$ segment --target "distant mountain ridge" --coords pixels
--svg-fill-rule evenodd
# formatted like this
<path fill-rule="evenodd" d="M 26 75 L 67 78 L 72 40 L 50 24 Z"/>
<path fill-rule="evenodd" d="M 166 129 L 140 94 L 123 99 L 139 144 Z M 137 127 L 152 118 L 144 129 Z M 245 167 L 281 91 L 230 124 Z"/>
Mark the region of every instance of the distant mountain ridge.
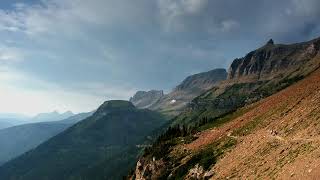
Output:
<path fill-rule="evenodd" d="M 38 114 L 32 118 L 31 119 L 32 122 L 43 122 L 56 121 L 65 119 L 70 117 L 74 115 L 71 111 L 67 111 L 62 113 L 56 112 L 58 111 L 52 111 L 54 112 L 44 113 L 40 113 Z"/>
<path fill-rule="evenodd" d="M 118 100 L 116 101 L 107 101 L 100 106 L 93 115 L 76 124 L 32 150 L 9 162 L 0 167 L 0 179 L 38 180 L 49 179 L 47 180 L 96 179 L 120 179 L 129 169 L 134 163 L 140 149 L 137 145 L 144 142 L 146 136 L 166 122 L 160 114 L 146 109 L 137 109 L 131 102 Z"/>
<path fill-rule="evenodd" d="M 63 131 L 74 124 L 90 116 L 93 112 L 87 113 L 80 113 L 63 120 L 50 122 L 46 122 L 32 123 L 15 126 L 0 130 L 0 166 L 5 162 L 18 156 L 36 147 L 43 142 Z"/>
<path fill-rule="evenodd" d="M 151 99 L 149 104 L 142 107 L 145 107 L 149 109 L 161 112 L 165 114 L 174 116 L 180 113 L 183 109 L 191 100 L 197 96 L 219 84 L 219 82 L 227 78 L 227 73 L 225 69 L 216 69 L 209 71 L 196 74 L 189 76 L 182 81 L 178 86 L 174 88 L 172 92 L 164 95 L 161 93 L 163 91 L 153 91 L 146 93 L 138 93 L 139 97 L 134 99 L 132 98 L 129 100 L 134 102 L 138 101 L 144 101 L 144 99 Z M 155 94 L 158 96 L 151 96 L 149 95 L 156 92 L 160 92 Z"/>
<path fill-rule="evenodd" d="M 14 126 L 23 124 L 28 123 L 28 121 L 30 117 L 24 115 L 13 113 L 0 113 L 0 129 L 2 129 Z"/>
<path fill-rule="evenodd" d="M 136 92 L 136 94 L 132 97 L 131 97 L 129 101 L 131 102 L 137 107 L 142 109 L 149 108 L 159 101 L 164 95 L 163 91 L 161 90 L 151 90 L 149 91 L 140 91 Z"/>

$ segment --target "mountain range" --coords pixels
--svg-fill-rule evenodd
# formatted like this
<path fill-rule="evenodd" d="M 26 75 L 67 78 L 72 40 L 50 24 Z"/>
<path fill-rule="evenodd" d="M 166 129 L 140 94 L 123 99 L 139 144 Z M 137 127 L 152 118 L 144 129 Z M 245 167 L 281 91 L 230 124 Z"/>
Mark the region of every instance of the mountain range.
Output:
<path fill-rule="evenodd" d="M 52 111 L 54 112 L 44 113 L 40 113 L 32 117 L 27 116 L 18 114 L 10 113 L 0 113 L 0 129 L 3 129 L 19 125 L 31 123 L 44 122 L 58 121 L 66 119 L 74 115 L 71 111 L 67 111 L 63 113 L 60 113 L 56 111 Z"/>
<path fill-rule="evenodd" d="M 275 44 L 273 40 L 268 41 L 264 46 L 247 54 L 245 57 L 234 60 L 229 69 L 227 80 L 223 81 L 217 86 L 195 98 L 180 116 L 174 118 L 172 126 L 162 135 L 156 141 L 151 148 L 147 148 L 143 156 L 139 159 L 135 170 L 129 179 L 227 179 L 231 178 L 238 179 L 286 179 L 292 177 L 299 179 L 307 177 L 318 177 L 320 172 L 317 166 L 318 160 L 318 134 L 316 129 L 319 125 L 319 102 L 320 52 L 320 38 L 311 41 L 289 45 Z"/>
<path fill-rule="evenodd" d="M 63 120 L 51 122 L 27 123 L 28 124 L 19 125 L 4 129 L 0 129 L 0 165 L 4 163 L 9 160 L 14 158 L 36 147 L 50 138 L 58 134 L 74 124 L 92 115 L 92 111 L 88 113 L 82 113 L 75 115 Z"/>
<path fill-rule="evenodd" d="M 146 140 L 145 138 L 166 122 L 160 114 L 149 110 L 138 109 L 131 103 L 127 101 L 107 101 L 99 107 L 95 113 L 91 116 L 74 125 L 36 148 L 5 164 L 0 169 L 0 179 L 28 179 L 32 180 L 53 179 L 104 179 L 105 177 L 118 179 L 127 172 L 130 164 L 133 165 L 137 155 L 141 149 L 138 145 Z"/>
<path fill-rule="evenodd" d="M 30 121 L 35 122 L 46 122 L 62 120 L 70 117 L 74 115 L 71 111 L 67 111 L 63 113 L 60 113 L 56 111 L 52 111 L 54 112 L 44 113 L 40 113 L 30 119 Z"/>
<path fill-rule="evenodd" d="M 228 70 L 216 69 L 188 77 L 168 94 L 164 94 L 162 90 L 139 91 L 128 101 L 113 100 L 105 102 L 90 116 L 66 129 L 33 149 L 6 163 L 0 167 L 0 179 L 16 180 L 59 179 L 121 179 L 132 167 L 133 169 L 126 178 L 131 179 L 227 179 L 231 178 L 240 179 L 280 179 L 314 177 L 319 177 L 319 141 L 320 137 L 318 132 L 320 116 L 319 99 L 320 55 L 320 37 L 311 41 L 293 44 L 275 44 L 272 39 L 261 47 L 232 62 Z"/>
<path fill-rule="evenodd" d="M 227 79 L 227 73 L 225 69 L 215 69 L 210 71 L 192 75 L 183 80 L 180 84 L 169 93 L 164 95 L 162 91 L 158 91 L 152 90 L 154 91 L 144 92 L 139 91 L 129 100 L 139 108 L 146 108 L 157 111 L 172 117 L 179 114 L 188 104 L 192 99 L 196 97 L 217 85 L 221 81 Z M 142 107 L 141 102 L 146 102 Z"/>
<path fill-rule="evenodd" d="M 28 123 L 28 120 L 30 117 L 18 114 L 12 113 L 0 113 L 0 129 L 2 129 L 17 125 L 19 125 L 23 124 Z"/>

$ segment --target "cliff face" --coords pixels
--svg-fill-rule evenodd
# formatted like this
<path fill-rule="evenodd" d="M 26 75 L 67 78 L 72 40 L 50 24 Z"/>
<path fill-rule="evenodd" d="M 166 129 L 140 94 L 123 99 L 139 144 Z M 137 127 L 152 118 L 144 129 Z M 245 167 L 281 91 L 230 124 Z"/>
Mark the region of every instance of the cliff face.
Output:
<path fill-rule="evenodd" d="M 153 90 L 149 91 L 138 91 L 134 96 L 130 98 L 130 102 L 131 102 L 137 107 L 143 109 L 151 107 L 153 105 L 159 101 L 164 95 L 163 91 L 161 90 Z"/>
<path fill-rule="evenodd" d="M 288 45 L 274 44 L 272 40 L 262 47 L 247 54 L 245 57 L 234 60 L 229 69 L 227 80 L 223 81 L 217 86 L 204 93 L 192 100 L 186 111 L 180 116 L 176 120 L 175 124 L 184 123 L 196 123 L 199 118 L 209 117 L 214 118 L 243 106 L 257 101 L 265 97 L 269 96 L 302 79 L 319 67 L 320 63 L 319 59 L 316 57 L 320 56 L 320 38 L 307 42 Z"/>
<path fill-rule="evenodd" d="M 264 46 L 258 49 L 247 54 L 245 57 L 234 60 L 229 69 L 228 80 L 236 79 L 237 80 L 249 80 L 253 81 L 262 80 L 268 80 L 280 74 L 284 74 L 298 68 L 311 59 L 318 53 L 320 46 L 320 39 L 316 39 L 309 42 L 289 45 L 274 44 L 272 39 Z"/>

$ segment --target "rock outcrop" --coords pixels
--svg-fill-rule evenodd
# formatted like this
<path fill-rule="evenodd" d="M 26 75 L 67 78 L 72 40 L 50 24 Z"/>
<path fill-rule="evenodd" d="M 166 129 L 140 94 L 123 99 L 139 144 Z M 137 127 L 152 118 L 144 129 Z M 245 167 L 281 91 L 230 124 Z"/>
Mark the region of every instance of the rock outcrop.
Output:
<path fill-rule="evenodd" d="M 130 102 L 131 102 L 138 108 L 139 108 L 143 109 L 148 108 L 152 106 L 160 100 L 164 95 L 163 91 L 161 90 L 151 90 L 149 91 L 138 91 L 134 96 L 130 98 Z"/>
<path fill-rule="evenodd" d="M 267 42 L 267 44 L 260 48 L 247 54 L 245 57 L 234 60 L 229 69 L 228 80 L 233 80 L 231 79 L 246 81 L 269 80 L 281 74 L 285 74 L 290 72 L 300 67 L 311 59 L 319 52 L 320 44 L 320 39 L 316 39 L 308 42 L 288 45 L 274 44 L 272 39 Z"/>
<path fill-rule="evenodd" d="M 183 123 L 196 122 L 196 119 L 208 117 L 214 118 L 234 110 L 245 105 L 250 104 L 279 91 L 302 79 L 320 66 L 319 58 L 316 58 L 320 56 L 320 38 L 306 42 L 293 44 L 290 45 L 276 44 L 271 40 L 262 47 L 247 54 L 245 57 L 234 60 L 229 69 L 227 80 L 223 81 L 216 87 L 206 92 L 192 100 L 187 109 L 184 115 L 179 117 L 175 123 Z"/>

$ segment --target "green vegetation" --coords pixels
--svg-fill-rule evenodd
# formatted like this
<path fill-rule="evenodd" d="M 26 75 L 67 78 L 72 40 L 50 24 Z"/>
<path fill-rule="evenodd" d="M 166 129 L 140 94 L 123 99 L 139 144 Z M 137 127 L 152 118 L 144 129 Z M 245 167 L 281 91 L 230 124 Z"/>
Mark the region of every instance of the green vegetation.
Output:
<path fill-rule="evenodd" d="M 200 123 L 198 130 L 201 131 L 212 128 L 221 126 L 222 125 L 236 118 L 241 116 L 255 107 L 256 106 L 252 106 L 248 107 L 242 108 L 236 111 L 222 115 L 222 116 L 216 118 L 212 118 L 207 120 L 207 118 L 204 118 L 204 123 Z"/>
<path fill-rule="evenodd" d="M 247 123 L 247 124 L 240 128 L 233 131 L 232 135 L 237 136 L 244 136 L 249 134 L 262 122 L 263 118 L 261 118 L 260 116 L 253 119 L 253 120 Z"/>
<path fill-rule="evenodd" d="M 261 96 L 266 97 L 271 95 L 293 84 L 303 79 L 305 77 L 300 75 L 296 75 L 292 77 L 290 76 L 288 76 L 284 78 L 279 80 L 280 81 L 270 81 L 265 83 L 254 91 L 256 92 L 254 93 L 261 94 Z"/>
<path fill-rule="evenodd" d="M 221 94 L 216 94 L 215 90 L 218 90 L 213 88 L 213 91 L 207 92 L 199 96 L 193 100 L 190 106 L 192 110 L 184 113 L 177 117 L 175 119 L 173 124 L 185 124 L 191 126 L 193 126 L 200 122 L 204 118 L 212 120 L 216 120 L 216 119 L 234 111 L 243 106 L 246 105 L 252 94 L 251 94 L 258 85 L 263 82 L 259 82 L 257 83 L 249 83 L 235 84 L 229 87 Z M 254 97 L 256 98 L 256 94 Z"/>
<path fill-rule="evenodd" d="M 282 156 L 278 159 L 277 160 L 276 165 L 272 171 L 269 174 L 270 177 L 274 177 L 274 175 L 278 173 L 282 167 L 289 163 L 293 163 L 296 159 L 297 157 L 313 151 L 317 149 L 317 147 L 313 145 L 312 144 L 310 141 L 309 143 L 305 143 L 299 144 L 295 147 L 290 148 L 288 152 L 286 153 L 282 153 Z"/>
<path fill-rule="evenodd" d="M 188 172 L 191 168 L 192 168 L 197 164 L 198 164 L 204 168 L 204 170 L 209 170 L 212 166 L 216 164 L 217 160 L 227 151 L 229 150 L 236 145 L 236 140 L 232 138 L 227 137 L 214 143 L 206 147 L 192 156 L 185 164 L 179 166 L 175 172 L 174 171 L 174 175 L 175 179 L 183 179 L 183 178 Z"/>
<path fill-rule="evenodd" d="M 289 75 L 285 77 L 278 77 L 274 80 L 264 81 L 258 81 L 254 83 L 244 83 L 234 84 L 228 87 L 220 94 L 216 91 L 220 90 L 216 87 L 210 90 L 195 98 L 190 105 L 190 110 L 180 115 L 173 120 L 173 125 L 186 124 L 184 125 L 194 126 L 200 121 L 204 118 L 211 120 L 216 120 L 220 117 L 232 112 L 244 106 L 255 102 L 261 99 L 271 95 L 291 85 L 304 78 L 304 76 L 300 75 Z"/>
<path fill-rule="evenodd" d="M 59 179 L 63 180 L 86 179 L 118 179 L 127 174 L 128 170 L 134 166 L 137 157 L 141 150 L 135 146 L 146 142 L 146 137 L 154 132 L 166 122 L 160 114 L 147 110 L 140 110 L 135 108 L 131 103 L 118 101 L 110 101 L 105 103 L 90 117 L 80 122 L 29 152 L 6 164 L 0 168 L 0 179 L 39 180 L 45 179 L 50 180 L 54 180 Z"/>
<path fill-rule="evenodd" d="M 193 135 L 196 131 L 195 132 L 195 128 L 192 128 L 184 126 L 180 127 L 181 126 L 177 126 L 173 127 L 169 127 L 166 132 L 159 136 L 155 142 L 153 143 L 152 147 L 146 148 L 145 151 L 144 156 L 148 156 L 157 158 L 158 159 L 162 158 L 169 154 L 170 151 L 173 146 L 178 144 L 182 142 L 185 143 L 189 142 L 195 139 Z"/>

